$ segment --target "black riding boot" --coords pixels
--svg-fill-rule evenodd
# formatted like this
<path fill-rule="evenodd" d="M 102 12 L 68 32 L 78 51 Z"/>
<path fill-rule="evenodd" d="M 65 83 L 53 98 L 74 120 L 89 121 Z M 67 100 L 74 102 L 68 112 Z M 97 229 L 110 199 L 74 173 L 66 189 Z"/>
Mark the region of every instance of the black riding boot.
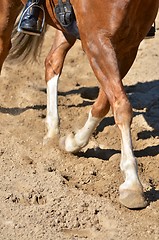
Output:
<path fill-rule="evenodd" d="M 22 13 L 18 28 L 18 31 L 21 32 L 26 33 L 32 35 L 40 35 L 43 29 L 45 14 L 42 3 L 43 5 L 44 0 L 28 0 L 28 1 Z M 41 18 L 38 17 L 40 16 Z"/>

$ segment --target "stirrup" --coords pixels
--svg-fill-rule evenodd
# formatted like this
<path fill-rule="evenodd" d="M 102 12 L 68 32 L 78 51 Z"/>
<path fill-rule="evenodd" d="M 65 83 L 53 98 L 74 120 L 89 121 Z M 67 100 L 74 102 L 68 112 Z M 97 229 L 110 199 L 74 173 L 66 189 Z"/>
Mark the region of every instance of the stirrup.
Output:
<path fill-rule="evenodd" d="M 17 29 L 18 32 L 24 33 L 26 34 L 39 36 L 42 32 L 44 28 L 45 20 L 45 11 L 43 6 L 40 6 L 36 4 L 38 3 L 34 2 L 25 9 L 26 8 L 24 7 L 25 10 L 23 12 L 21 15 L 21 17 L 20 17 Z M 35 32 L 24 30 L 22 27 L 21 29 L 22 20 L 23 22 L 23 17 L 24 17 L 26 13 L 31 7 L 33 7 L 41 9 L 43 14 L 42 19 L 41 28 L 40 26 L 39 32 Z"/>

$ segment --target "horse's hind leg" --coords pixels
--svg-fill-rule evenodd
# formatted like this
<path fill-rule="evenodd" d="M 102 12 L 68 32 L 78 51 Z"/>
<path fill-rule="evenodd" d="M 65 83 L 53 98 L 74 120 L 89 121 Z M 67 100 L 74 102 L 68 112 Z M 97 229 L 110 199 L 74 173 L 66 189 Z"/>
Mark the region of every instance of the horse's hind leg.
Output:
<path fill-rule="evenodd" d="M 0 7 L 0 72 L 4 61 L 8 54 L 11 47 L 11 35 L 14 25 L 16 19 L 21 9 L 21 1 L 19 0 L 11 1 L 13 0 L 1 0 Z"/>
<path fill-rule="evenodd" d="M 105 116 L 108 112 L 110 107 L 107 97 L 105 93 L 101 88 L 97 99 L 93 105 L 93 106 L 90 112 L 87 120 L 83 128 L 82 128 L 75 133 L 76 134 L 72 133 L 71 134 L 61 139 L 60 144 L 61 148 L 68 152 L 75 153 L 77 152 L 85 146 L 86 146 L 88 142 L 91 135 L 97 126 L 100 122 Z"/>
<path fill-rule="evenodd" d="M 47 112 L 46 119 L 47 133 L 44 139 L 43 143 L 46 144 L 49 140 L 50 139 L 56 137 L 59 133 L 59 120 L 57 102 L 57 94 L 58 82 L 60 75 L 61 74 L 65 57 L 70 48 L 72 47 L 76 40 L 77 39 L 69 35 L 64 34 L 60 31 L 57 30 L 56 33 L 52 47 L 45 61 L 45 78 L 47 85 Z"/>

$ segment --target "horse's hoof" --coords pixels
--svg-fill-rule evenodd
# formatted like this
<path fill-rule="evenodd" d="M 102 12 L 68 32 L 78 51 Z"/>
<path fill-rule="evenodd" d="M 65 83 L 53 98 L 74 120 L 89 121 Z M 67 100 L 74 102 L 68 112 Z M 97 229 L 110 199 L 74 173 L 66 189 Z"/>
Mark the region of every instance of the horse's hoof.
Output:
<path fill-rule="evenodd" d="M 120 193 L 119 200 L 121 204 L 130 209 L 140 209 L 145 208 L 148 204 L 148 203 L 145 198 L 144 193 L 142 191 L 138 191 L 123 189 L 125 190 L 121 190 Z"/>
<path fill-rule="evenodd" d="M 79 147 L 75 140 L 74 134 L 72 133 L 67 136 L 60 138 L 59 145 L 61 149 L 69 153 L 76 153 L 81 149 L 80 145 Z"/>

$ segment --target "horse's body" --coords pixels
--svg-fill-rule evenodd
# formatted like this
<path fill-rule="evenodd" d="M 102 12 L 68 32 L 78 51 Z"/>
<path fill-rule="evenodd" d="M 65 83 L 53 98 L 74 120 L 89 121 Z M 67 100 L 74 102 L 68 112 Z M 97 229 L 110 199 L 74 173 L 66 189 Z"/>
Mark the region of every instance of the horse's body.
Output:
<path fill-rule="evenodd" d="M 90 112 L 88 119 L 83 128 L 79 130 L 76 134 L 71 134 L 60 141 L 62 146 L 67 152 L 77 152 L 88 143 L 90 135 L 96 127 L 109 111 L 110 105 L 113 110 L 115 121 L 121 132 L 122 145 L 121 154 L 121 162 L 120 167 L 124 174 L 124 182 L 120 187 L 120 202 L 129 208 L 141 208 L 146 206 L 146 202 L 144 198 L 142 186 L 138 177 L 137 168 L 137 163 L 133 154 L 130 129 L 132 118 L 132 110 L 129 102 L 126 96 L 121 80 L 129 70 L 136 56 L 138 48 L 140 43 L 146 35 L 155 19 L 159 5 L 159 0 L 105 0 L 101 1 L 97 0 L 72 0 L 71 2 L 75 13 L 78 27 L 83 48 L 87 55 L 93 70 L 101 86 L 99 95 Z M 58 22 L 53 11 L 53 0 L 46 0 L 46 22 L 61 31 L 57 31 L 53 45 L 47 58 L 45 63 L 46 69 L 47 95 L 47 115 L 46 120 L 48 131 L 44 139 L 45 142 L 59 134 L 59 121 L 57 107 L 57 90 L 58 80 L 62 70 L 64 60 L 68 50 L 72 47 L 76 40 L 76 38 L 67 33 L 63 33 L 64 31 Z M 21 9 L 21 0 L 1 0 L 0 7 L 0 70 L 11 46 L 10 40 L 14 23 Z M 57 0 L 54 0 L 54 4 L 57 5 Z"/>

